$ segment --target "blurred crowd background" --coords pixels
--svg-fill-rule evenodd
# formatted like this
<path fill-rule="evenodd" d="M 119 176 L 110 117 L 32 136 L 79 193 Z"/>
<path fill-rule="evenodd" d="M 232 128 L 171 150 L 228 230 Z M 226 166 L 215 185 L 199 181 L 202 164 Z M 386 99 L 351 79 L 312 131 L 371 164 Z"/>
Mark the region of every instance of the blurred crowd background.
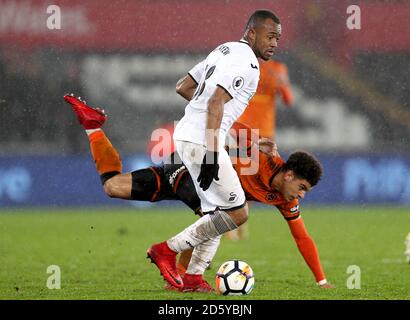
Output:
<path fill-rule="evenodd" d="M 124 153 L 144 152 L 154 129 L 178 119 L 183 115 L 185 103 L 175 92 L 175 82 L 211 50 L 222 42 L 240 39 L 248 16 L 257 8 L 267 8 L 277 13 L 283 24 L 283 35 L 275 58 L 286 63 L 296 95 L 295 107 L 291 109 L 278 108 L 277 141 L 282 151 L 301 147 L 322 151 L 409 152 L 410 116 L 410 78 L 408 70 L 410 59 L 409 23 L 410 5 L 409 1 L 358 1 L 361 17 L 361 29 L 350 30 L 347 26 L 349 1 L 322 1 L 298 0 L 276 1 L 105 1 L 53 1 L 61 10 L 61 30 L 51 30 L 46 27 L 48 1 L 10 1 L 0 0 L 0 154 L 74 154 L 88 152 L 88 145 L 83 132 L 62 97 L 68 91 L 85 98 L 91 105 L 104 107 L 110 117 L 107 128 L 114 143 Z"/>
<path fill-rule="evenodd" d="M 154 129 L 171 124 L 182 117 L 186 102 L 175 93 L 175 82 L 219 44 L 241 39 L 248 16 L 256 9 L 270 9 L 280 17 L 282 24 L 282 37 L 274 58 L 287 65 L 295 99 L 294 108 L 284 108 L 278 100 L 276 140 L 280 150 L 286 152 L 303 148 L 321 155 L 403 155 L 406 160 L 410 150 L 410 78 L 409 74 L 410 56 L 410 1 L 365 1 L 329 0 L 325 1 L 305 0 L 252 1 L 240 0 L 206 0 L 202 1 L 174 0 L 141 1 L 81 0 L 0 0 L 0 157 L 51 155 L 89 155 L 88 141 L 71 110 L 63 101 L 63 94 L 71 92 L 86 99 L 90 105 L 102 107 L 110 115 L 105 130 L 122 155 L 145 154 Z M 46 22 L 50 15 L 46 9 L 51 5 L 57 5 L 61 10 L 61 29 L 49 29 Z M 353 4 L 360 8 L 360 29 L 348 28 L 348 7 Z M 402 186 L 402 190 L 410 194 L 410 187 Z"/>

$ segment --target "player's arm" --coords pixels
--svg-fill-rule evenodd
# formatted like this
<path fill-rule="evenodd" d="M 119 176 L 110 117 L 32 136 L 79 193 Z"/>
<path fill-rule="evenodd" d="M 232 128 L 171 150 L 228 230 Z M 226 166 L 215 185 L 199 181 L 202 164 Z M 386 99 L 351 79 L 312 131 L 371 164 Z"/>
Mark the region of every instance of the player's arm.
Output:
<path fill-rule="evenodd" d="M 178 81 L 176 85 L 176 92 L 189 102 L 192 98 L 195 92 L 198 85 L 198 84 L 193 77 L 189 74 L 187 74 L 187 75 L 180 79 Z"/>
<path fill-rule="evenodd" d="M 219 131 L 224 111 L 224 105 L 233 98 L 231 96 L 223 87 L 217 86 L 214 92 L 208 101 L 207 131 L 206 133 L 207 151 L 214 152 L 218 152 L 219 148 Z"/>
<path fill-rule="evenodd" d="M 292 106 L 294 102 L 294 98 L 292 90 L 290 86 L 284 86 L 279 89 L 279 91 L 282 97 L 282 100 L 286 106 Z"/>
<path fill-rule="evenodd" d="M 176 87 L 176 92 L 189 102 L 192 99 L 205 69 L 205 59 L 197 64 L 189 71 L 187 75 L 178 80 Z"/>
<path fill-rule="evenodd" d="M 318 251 L 314 241 L 308 233 L 305 226 L 304 221 L 300 215 L 297 219 L 287 220 L 290 230 L 299 250 L 305 261 L 314 275 L 318 285 L 324 288 L 335 288 L 327 282 L 320 260 Z"/>
<path fill-rule="evenodd" d="M 235 122 L 232 126 L 229 131 L 230 137 L 232 137 L 233 138 L 235 143 L 232 145 L 239 149 L 246 150 L 250 150 L 250 149 L 253 145 L 257 145 L 259 140 L 259 135 L 247 125 L 243 123 L 239 122 Z"/>
<path fill-rule="evenodd" d="M 219 132 L 224 110 L 225 103 L 232 99 L 231 95 L 222 87 L 218 85 L 208 101 L 207 106 L 206 140 L 207 145 L 206 146 L 207 149 L 201 165 L 200 173 L 197 180 L 200 184 L 200 187 L 205 191 L 208 189 L 214 179 L 219 180 L 218 174 L 219 168 L 218 162 L 219 150 Z"/>
<path fill-rule="evenodd" d="M 263 137 L 261 137 L 258 142 L 258 147 L 260 151 L 271 155 L 275 157 L 280 157 L 280 153 L 279 155 L 277 144 L 271 139 Z"/>
<path fill-rule="evenodd" d="M 278 89 L 283 101 L 285 105 L 290 106 L 292 106 L 294 102 L 294 97 L 293 92 L 291 87 L 287 68 L 285 65 L 281 65 L 278 76 Z"/>
<path fill-rule="evenodd" d="M 253 130 L 247 125 L 243 123 L 239 122 L 235 122 L 232 126 L 229 131 L 228 139 L 228 143 L 227 147 L 232 150 L 238 149 L 241 151 L 246 152 L 248 156 L 255 155 L 259 151 L 276 157 L 279 156 L 278 149 L 276 143 L 272 139 L 261 137 Z"/>

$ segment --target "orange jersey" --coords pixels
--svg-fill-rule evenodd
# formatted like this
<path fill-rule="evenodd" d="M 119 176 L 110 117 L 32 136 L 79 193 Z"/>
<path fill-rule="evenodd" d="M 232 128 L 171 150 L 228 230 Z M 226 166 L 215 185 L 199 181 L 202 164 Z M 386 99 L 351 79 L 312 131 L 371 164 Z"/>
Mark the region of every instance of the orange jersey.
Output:
<path fill-rule="evenodd" d="M 289 202 L 285 200 L 281 194 L 271 186 L 273 177 L 279 172 L 285 162 L 279 156 L 275 156 L 259 151 L 259 165 L 257 173 L 253 175 L 244 175 L 242 171 L 250 166 L 243 160 L 245 159 L 238 158 L 233 161 L 233 165 L 237 173 L 246 196 L 246 200 L 261 202 L 270 205 L 276 206 L 286 220 L 292 220 L 298 218 L 300 214 L 299 207 L 299 203 L 298 199 Z"/>
<path fill-rule="evenodd" d="M 257 91 L 242 115 L 238 120 L 254 129 L 259 129 L 261 136 L 274 139 L 276 124 L 276 105 L 275 100 L 277 95 L 280 94 L 285 104 L 289 105 L 293 104 L 293 94 L 290 86 L 287 67 L 283 64 L 276 61 L 271 60 L 267 61 L 260 61 L 260 79 L 258 84 Z"/>

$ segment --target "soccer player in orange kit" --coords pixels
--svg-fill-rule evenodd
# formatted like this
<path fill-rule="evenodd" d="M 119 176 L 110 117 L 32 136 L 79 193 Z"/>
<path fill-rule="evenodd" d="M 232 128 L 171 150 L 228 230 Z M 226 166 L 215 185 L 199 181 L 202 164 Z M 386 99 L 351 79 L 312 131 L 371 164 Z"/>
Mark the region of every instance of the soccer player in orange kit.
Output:
<path fill-rule="evenodd" d="M 259 129 L 260 136 L 275 140 L 276 122 L 276 97 L 280 95 L 285 105 L 290 106 L 294 103 L 294 96 L 289 81 L 288 70 L 285 64 L 271 59 L 268 61 L 260 61 L 260 78 L 256 93 L 250 102 L 247 108 L 237 121 L 247 125 L 253 129 Z"/>
<path fill-rule="evenodd" d="M 291 88 L 288 74 L 288 70 L 285 64 L 271 59 L 267 61 L 259 61 L 260 65 L 260 78 L 256 93 L 249 103 L 247 108 L 238 120 L 238 121 L 248 126 L 253 129 L 259 129 L 259 136 L 274 140 L 276 135 L 276 99 L 279 94 L 285 105 L 290 107 L 294 102 L 294 96 Z M 225 233 L 226 238 L 233 240 L 245 239 L 248 235 L 247 223 L 244 223 L 236 229 Z"/>
<path fill-rule="evenodd" d="M 305 194 L 319 181 L 322 171 L 320 164 L 314 157 L 304 152 L 296 152 L 290 155 L 285 163 L 276 152 L 276 147 L 273 142 L 266 139 L 261 140 L 250 132 L 250 127 L 235 122 L 231 129 L 234 139 L 251 160 L 258 162 L 258 171 L 254 174 L 243 174 L 243 169 L 249 168 L 248 162 L 238 160 L 235 151 L 231 157 L 234 167 L 237 172 L 247 200 L 261 202 L 276 207 L 287 222 L 298 249 L 313 274 L 318 285 L 324 288 L 334 288 L 327 281 L 321 265 L 317 248 L 313 240 L 306 230 L 299 208 L 299 198 L 304 198 Z M 106 116 L 103 112 L 90 107 L 80 100 L 70 95 L 65 95 L 65 101 L 70 104 L 78 119 L 86 131 L 90 142 L 91 151 L 106 194 L 114 198 L 155 202 L 167 199 L 183 201 L 197 214 L 201 216 L 200 201 L 189 173 L 182 163 L 169 163 L 162 166 L 155 166 L 128 173 L 122 173 L 122 166 L 120 156 L 103 131 L 101 127 L 106 120 Z M 210 286 L 198 286 L 185 283 L 182 289 L 172 288 L 181 291 L 209 292 L 213 290 Z M 190 254 L 187 261 L 179 261 L 178 272 L 183 275 L 189 261 Z M 247 130 L 246 138 L 242 140 L 239 130 Z"/>

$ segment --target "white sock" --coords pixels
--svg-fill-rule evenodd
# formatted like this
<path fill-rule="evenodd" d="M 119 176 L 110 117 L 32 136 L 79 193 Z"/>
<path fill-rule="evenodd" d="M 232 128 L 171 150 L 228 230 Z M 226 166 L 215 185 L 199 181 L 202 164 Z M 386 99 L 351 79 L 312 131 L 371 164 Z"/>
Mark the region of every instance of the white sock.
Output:
<path fill-rule="evenodd" d="M 226 232 L 237 228 L 237 226 L 229 215 L 229 214 L 224 211 L 215 211 L 214 213 L 210 213 L 205 215 L 177 235 L 167 241 L 168 246 L 174 251 L 179 253 L 188 249 L 194 248 L 205 241 L 212 239 Z"/>
<path fill-rule="evenodd" d="M 222 236 L 221 235 L 204 242 L 196 247 L 193 251 L 192 256 L 187 269 L 186 274 L 203 274 L 208 266 L 209 266 L 211 262 L 214 257 L 219 246 L 220 242 Z"/>
<path fill-rule="evenodd" d="M 93 133 L 94 132 L 101 130 L 101 128 L 97 128 L 95 129 L 87 129 L 85 130 L 87 135 L 89 135 Z"/>

